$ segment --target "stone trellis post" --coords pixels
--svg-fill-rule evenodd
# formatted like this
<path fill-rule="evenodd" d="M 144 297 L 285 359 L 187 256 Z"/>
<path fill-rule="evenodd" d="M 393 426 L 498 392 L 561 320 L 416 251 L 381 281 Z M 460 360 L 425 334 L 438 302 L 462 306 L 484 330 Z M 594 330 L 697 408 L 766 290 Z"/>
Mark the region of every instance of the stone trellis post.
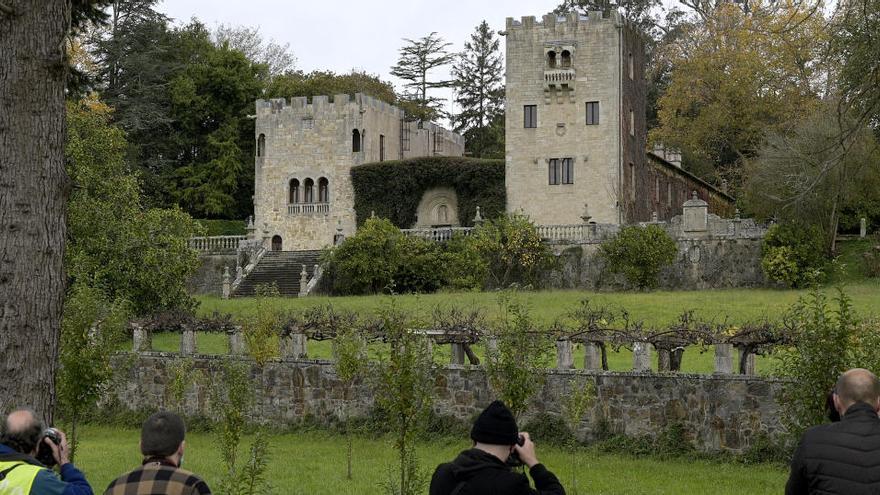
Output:
<path fill-rule="evenodd" d="M 465 356 L 464 345 L 460 343 L 451 343 L 451 356 L 450 363 L 457 365 L 464 365 Z"/>
<path fill-rule="evenodd" d="M 733 344 L 717 343 L 715 345 L 715 374 L 733 374 Z"/>
<path fill-rule="evenodd" d="M 584 370 L 601 370 L 602 368 L 601 350 L 598 344 L 591 342 L 585 342 L 584 345 L 585 352 L 584 361 Z"/>
<path fill-rule="evenodd" d="M 557 370 L 566 370 L 574 368 L 573 354 L 572 350 L 573 346 L 570 340 L 556 340 L 557 364 Z"/>
<path fill-rule="evenodd" d="M 180 354 L 186 356 L 191 356 L 195 354 L 197 350 L 196 333 L 194 329 L 186 327 L 181 331 L 180 350 Z"/>
<path fill-rule="evenodd" d="M 302 359 L 307 357 L 307 335 L 300 333 L 292 333 L 282 338 L 281 343 L 281 355 L 283 359 Z"/>
<path fill-rule="evenodd" d="M 133 334 L 133 352 L 137 353 L 146 352 L 150 352 L 152 349 L 152 334 L 149 330 L 138 324 L 133 323 L 131 326 Z"/>
<path fill-rule="evenodd" d="M 652 367 L 651 364 L 652 357 L 651 348 L 651 344 L 644 342 L 635 342 L 633 345 L 633 371 L 640 372 L 650 372 Z"/>
<path fill-rule="evenodd" d="M 236 326 L 227 334 L 228 340 L 228 344 L 231 355 L 244 355 L 244 342 L 242 330 L 241 326 Z"/>

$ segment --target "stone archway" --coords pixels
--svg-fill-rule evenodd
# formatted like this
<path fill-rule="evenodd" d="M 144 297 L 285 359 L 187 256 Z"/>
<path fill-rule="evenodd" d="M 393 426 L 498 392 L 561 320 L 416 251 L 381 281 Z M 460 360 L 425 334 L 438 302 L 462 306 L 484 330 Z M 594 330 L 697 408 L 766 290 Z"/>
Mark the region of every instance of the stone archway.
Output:
<path fill-rule="evenodd" d="M 440 226 L 460 226 L 457 196 L 455 192 L 452 188 L 444 187 L 440 187 L 425 191 L 418 206 L 417 213 L 417 219 L 415 227 L 420 228 L 424 228 Z"/>
<path fill-rule="evenodd" d="M 271 242 L 271 250 L 274 251 L 282 251 L 282 240 L 281 236 L 277 235 L 276 235 L 272 237 Z"/>

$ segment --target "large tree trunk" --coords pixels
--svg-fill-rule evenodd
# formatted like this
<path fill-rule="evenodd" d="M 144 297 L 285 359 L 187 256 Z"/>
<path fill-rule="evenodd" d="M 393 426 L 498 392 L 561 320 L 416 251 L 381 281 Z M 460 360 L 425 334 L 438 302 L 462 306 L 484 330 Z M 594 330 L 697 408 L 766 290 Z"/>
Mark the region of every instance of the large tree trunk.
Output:
<path fill-rule="evenodd" d="M 65 120 L 64 96 L 66 71 L 64 52 L 64 38 L 70 22 L 70 0 L 0 0 L 0 377 L 0 409 L 21 406 L 32 407 L 48 421 L 52 421 L 55 398 L 54 382 L 65 281 L 62 263 L 66 231 L 65 210 L 69 186 L 64 164 Z"/>

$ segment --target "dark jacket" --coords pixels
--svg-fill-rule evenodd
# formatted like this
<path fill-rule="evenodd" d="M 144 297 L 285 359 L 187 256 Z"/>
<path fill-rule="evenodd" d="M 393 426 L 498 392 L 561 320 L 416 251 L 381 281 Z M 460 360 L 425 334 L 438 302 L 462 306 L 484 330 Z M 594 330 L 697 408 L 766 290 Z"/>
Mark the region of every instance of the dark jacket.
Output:
<path fill-rule="evenodd" d="M 432 478 L 429 495 L 451 495 L 460 483 L 465 482 L 457 495 L 564 495 L 565 491 L 556 476 L 545 468 L 541 463 L 530 468 L 530 474 L 535 483 L 536 490 L 530 487 L 528 478 L 523 474 L 517 473 L 495 456 L 478 449 L 471 449 L 462 452 L 453 462 L 439 465 Z"/>
<path fill-rule="evenodd" d="M 811 428 L 805 432 L 792 460 L 790 477 L 786 486 L 786 495 L 804 495 L 833 494 L 857 495 L 880 494 L 880 419 L 872 407 L 864 403 L 857 403 L 849 408 L 840 422 L 826 424 Z"/>
<path fill-rule="evenodd" d="M 105 491 L 104 495 L 151 495 L 160 493 L 166 495 L 211 495 L 211 491 L 206 483 L 194 474 L 180 468 L 169 461 L 159 458 L 148 458 L 141 467 L 123 475 L 112 482 Z"/>
<path fill-rule="evenodd" d="M 30 490 L 30 494 L 37 495 L 93 495 L 93 491 L 82 472 L 71 463 L 66 464 L 60 468 L 60 478 L 51 470 L 45 467 L 34 458 L 17 452 L 5 445 L 0 444 L 0 460 L 4 465 L 3 471 L 11 468 L 11 472 L 18 469 L 29 469 L 38 468 Z"/>

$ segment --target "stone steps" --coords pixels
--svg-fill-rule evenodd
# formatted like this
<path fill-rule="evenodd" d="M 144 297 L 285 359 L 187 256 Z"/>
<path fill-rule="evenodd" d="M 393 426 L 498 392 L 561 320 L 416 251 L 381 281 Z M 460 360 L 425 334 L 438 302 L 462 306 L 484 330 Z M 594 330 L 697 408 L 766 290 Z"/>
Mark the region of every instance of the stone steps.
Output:
<path fill-rule="evenodd" d="M 311 279 L 314 274 L 315 265 L 319 263 L 320 251 L 270 251 L 265 254 L 257 265 L 238 287 L 233 295 L 235 297 L 255 296 L 257 287 L 264 284 L 276 284 L 282 296 L 298 297 L 300 290 L 300 280 L 302 268 L 305 264 L 308 279 Z"/>

